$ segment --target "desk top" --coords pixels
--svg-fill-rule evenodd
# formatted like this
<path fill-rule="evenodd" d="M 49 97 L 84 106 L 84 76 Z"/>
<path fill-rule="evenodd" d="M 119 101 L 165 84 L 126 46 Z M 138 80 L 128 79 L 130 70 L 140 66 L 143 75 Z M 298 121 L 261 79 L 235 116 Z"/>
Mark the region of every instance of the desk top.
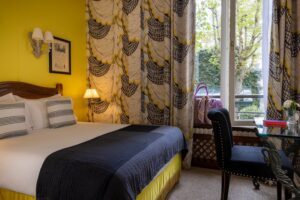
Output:
<path fill-rule="evenodd" d="M 289 131 L 287 127 L 286 128 L 274 127 L 266 127 L 263 122 L 264 118 L 260 117 L 259 118 L 255 118 L 255 123 L 258 133 L 257 131 L 257 136 L 262 138 L 265 137 L 274 137 L 283 139 L 286 138 L 286 139 L 288 138 L 296 140 L 300 140 L 300 132 L 299 130 L 294 132 Z"/>

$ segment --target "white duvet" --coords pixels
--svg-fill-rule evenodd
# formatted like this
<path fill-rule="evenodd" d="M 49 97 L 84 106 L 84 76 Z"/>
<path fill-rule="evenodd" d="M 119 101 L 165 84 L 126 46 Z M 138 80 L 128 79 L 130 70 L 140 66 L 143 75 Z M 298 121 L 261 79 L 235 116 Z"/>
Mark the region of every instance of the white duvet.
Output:
<path fill-rule="evenodd" d="M 119 129 L 127 126 L 128 125 L 114 124 L 86 123 L 77 123 L 79 124 L 55 129 L 48 129 L 34 130 L 29 135 L 11 138 L 0 140 L 0 188 L 3 188 L 22 193 L 35 196 L 36 190 L 36 185 L 40 169 L 46 157 L 52 153 L 58 150 L 78 144 L 96 137 Z"/>

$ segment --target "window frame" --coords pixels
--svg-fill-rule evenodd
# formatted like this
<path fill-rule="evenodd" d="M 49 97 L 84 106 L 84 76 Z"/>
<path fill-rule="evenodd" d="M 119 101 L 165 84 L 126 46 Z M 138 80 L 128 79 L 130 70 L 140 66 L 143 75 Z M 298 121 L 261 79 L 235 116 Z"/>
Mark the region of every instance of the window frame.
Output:
<path fill-rule="evenodd" d="M 227 108 L 230 114 L 230 119 L 233 126 L 251 126 L 255 125 L 254 119 L 244 120 L 235 120 L 235 102 L 236 96 L 242 96 L 240 95 L 235 95 L 235 79 L 234 81 L 235 73 L 235 57 L 236 35 L 236 8 L 237 0 L 221 0 L 221 61 L 220 84 L 220 98 L 222 102 L 224 107 Z M 266 4 L 264 0 L 262 4 L 263 8 L 263 13 L 262 17 L 265 17 L 264 10 L 266 6 L 269 11 L 270 7 L 269 3 Z M 263 95 L 264 100 L 266 93 L 265 86 L 264 84 Z M 262 30 L 264 33 L 266 27 L 267 26 L 262 25 Z M 251 96 L 262 96 L 259 94 L 252 94 Z M 213 95 L 212 98 L 218 98 L 219 96 Z M 195 97 L 202 97 L 202 95 L 198 95 Z M 262 50 L 261 48 L 262 53 L 266 53 Z M 267 39 L 266 37 L 261 40 Z M 263 23 L 265 23 L 263 18 Z M 262 41 L 263 46 L 264 41 Z"/>
<path fill-rule="evenodd" d="M 235 86 L 234 82 L 235 76 L 235 57 L 236 35 L 236 6 L 237 0 L 222 0 L 221 17 L 222 15 L 221 22 L 221 30 L 222 34 L 221 39 L 221 67 L 221 78 L 220 76 L 221 82 L 221 99 L 224 104 L 224 107 L 228 108 L 230 115 L 231 121 L 234 126 L 249 126 L 254 125 L 254 119 L 246 120 L 239 120 L 235 119 L 235 101 L 236 97 L 235 92 Z"/>

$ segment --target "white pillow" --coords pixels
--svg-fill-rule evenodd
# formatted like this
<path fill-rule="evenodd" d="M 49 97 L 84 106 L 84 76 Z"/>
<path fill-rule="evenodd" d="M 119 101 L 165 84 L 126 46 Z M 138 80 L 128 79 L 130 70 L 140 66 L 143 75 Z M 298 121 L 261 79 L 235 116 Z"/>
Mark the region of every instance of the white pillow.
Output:
<path fill-rule="evenodd" d="M 15 102 L 16 101 L 13 94 L 12 93 L 8 93 L 8 94 L 1 96 L 0 97 L 0 101 L 1 103 L 6 102 Z"/>
<path fill-rule="evenodd" d="M 50 99 L 62 98 L 61 97 L 61 95 L 55 95 L 50 97 L 38 99 L 27 99 L 17 96 L 15 96 L 16 100 L 19 102 L 25 102 L 26 106 L 27 105 L 29 112 L 30 119 L 32 126 L 33 129 L 41 129 L 49 127 L 49 123 L 47 115 L 46 105 L 45 102 Z"/>
<path fill-rule="evenodd" d="M 23 100 L 28 107 L 30 112 L 31 120 L 33 128 L 34 129 L 41 129 L 46 128 L 49 126 L 48 117 L 47 119 L 46 105 L 44 101 L 42 100 Z"/>
<path fill-rule="evenodd" d="M 16 101 L 29 100 L 46 100 L 55 98 L 59 98 L 62 97 L 61 94 L 57 94 L 49 97 L 37 99 L 29 99 L 25 98 L 15 95 L 13 95 L 13 96 Z"/>
<path fill-rule="evenodd" d="M 26 122 L 26 126 L 27 130 L 31 130 L 33 129 L 33 125 L 31 117 L 30 110 L 29 106 L 23 101 L 25 104 L 25 112 Z M 19 102 L 23 102 L 21 101 L 16 101 Z"/>

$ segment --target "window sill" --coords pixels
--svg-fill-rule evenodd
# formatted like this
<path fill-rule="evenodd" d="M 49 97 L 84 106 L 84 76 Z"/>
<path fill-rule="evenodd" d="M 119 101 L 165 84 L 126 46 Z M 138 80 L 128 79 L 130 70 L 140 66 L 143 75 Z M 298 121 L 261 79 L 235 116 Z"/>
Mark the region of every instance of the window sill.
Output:
<path fill-rule="evenodd" d="M 237 127 L 241 126 L 245 127 L 246 126 L 255 127 L 255 123 L 254 120 L 234 120 L 236 121 L 232 121 L 232 126 L 237 126 Z"/>
<path fill-rule="evenodd" d="M 252 126 L 254 125 L 250 126 L 232 126 L 232 130 L 234 131 L 245 132 L 256 132 L 256 126 Z M 212 129 L 212 125 L 204 124 L 202 125 L 194 125 L 194 128 L 211 129 Z"/>

